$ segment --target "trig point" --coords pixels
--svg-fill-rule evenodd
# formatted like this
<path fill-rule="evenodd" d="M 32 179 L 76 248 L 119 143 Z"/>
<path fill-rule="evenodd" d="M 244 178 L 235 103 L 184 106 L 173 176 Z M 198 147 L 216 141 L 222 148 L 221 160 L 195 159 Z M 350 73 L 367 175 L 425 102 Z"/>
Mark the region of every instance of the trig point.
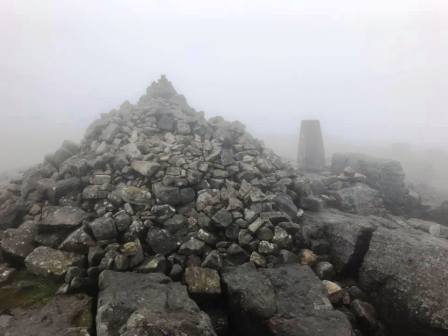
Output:
<path fill-rule="evenodd" d="M 325 165 L 325 153 L 322 134 L 319 120 L 302 120 L 301 125 L 299 140 L 298 161 L 299 167 L 307 171 L 320 171 L 324 169 Z"/>

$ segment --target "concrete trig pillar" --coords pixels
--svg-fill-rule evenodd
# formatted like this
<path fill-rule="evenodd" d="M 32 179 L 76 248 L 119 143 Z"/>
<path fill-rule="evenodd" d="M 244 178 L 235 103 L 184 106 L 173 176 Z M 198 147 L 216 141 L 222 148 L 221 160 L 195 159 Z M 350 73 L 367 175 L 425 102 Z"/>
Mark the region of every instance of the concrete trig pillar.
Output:
<path fill-rule="evenodd" d="M 309 171 L 320 171 L 324 169 L 325 165 L 325 153 L 322 134 L 319 120 L 302 120 L 299 139 L 298 162 L 300 168 Z"/>

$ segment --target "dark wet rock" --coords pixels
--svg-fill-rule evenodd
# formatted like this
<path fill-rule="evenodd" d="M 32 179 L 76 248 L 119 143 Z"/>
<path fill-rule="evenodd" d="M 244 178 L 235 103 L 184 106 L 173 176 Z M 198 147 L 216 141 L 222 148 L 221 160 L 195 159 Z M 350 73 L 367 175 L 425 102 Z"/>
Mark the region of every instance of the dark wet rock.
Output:
<path fill-rule="evenodd" d="M 199 310 L 198 306 L 188 296 L 186 287 L 177 282 L 173 282 L 167 277 L 159 273 L 149 274 L 127 273 L 120 273 L 109 271 L 105 271 L 101 274 L 99 283 L 100 291 L 98 301 L 98 312 L 96 320 L 97 336 L 129 336 L 133 335 L 141 336 L 154 334 L 204 336 L 212 336 L 216 335 L 212 327 L 209 317 Z"/>
<path fill-rule="evenodd" d="M 179 248 L 179 253 L 186 255 L 200 255 L 204 252 L 206 247 L 205 243 L 195 238 L 191 238 L 182 244 Z"/>
<path fill-rule="evenodd" d="M 66 251 L 78 253 L 83 254 L 87 254 L 90 247 L 95 245 L 95 242 L 91 236 L 85 231 L 83 227 L 82 227 L 72 232 L 64 241 L 59 245 L 59 249 Z"/>
<path fill-rule="evenodd" d="M 21 262 L 34 250 L 35 246 L 34 240 L 34 236 L 36 232 L 36 226 L 34 222 L 30 221 L 27 221 L 22 224 L 16 229 L 9 229 L 4 231 L 1 238 L 0 243 L 0 247 L 2 252 L 14 262 Z"/>
<path fill-rule="evenodd" d="M 253 266 L 247 264 L 224 272 L 222 277 L 227 290 L 229 304 L 239 332 L 245 335 L 297 335 L 301 333 L 308 335 L 337 336 L 352 335 L 350 323 L 343 314 L 334 310 L 326 296 L 325 289 L 308 266 L 286 266 L 275 269 L 262 269 L 258 270 Z"/>
<path fill-rule="evenodd" d="M 178 242 L 176 238 L 170 234 L 167 230 L 155 228 L 153 228 L 148 231 L 146 241 L 149 246 L 155 253 L 159 253 L 165 255 L 174 252 L 178 247 Z"/>
<path fill-rule="evenodd" d="M 83 266 L 84 262 L 84 256 L 82 255 L 70 252 L 65 252 L 47 247 L 41 246 L 33 250 L 25 259 L 25 267 L 32 273 L 38 275 L 47 276 L 62 277 L 66 272 L 70 266 Z"/>
<path fill-rule="evenodd" d="M 317 263 L 314 269 L 317 276 L 322 280 L 331 280 L 335 275 L 335 271 L 333 266 L 331 263 L 324 261 Z"/>
<path fill-rule="evenodd" d="M 96 240 L 112 240 L 116 238 L 118 234 L 117 229 L 115 223 L 113 219 L 109 217 L 102 217 L 95 220 L 88 224 L 89 228 L 91 229 Z"/>

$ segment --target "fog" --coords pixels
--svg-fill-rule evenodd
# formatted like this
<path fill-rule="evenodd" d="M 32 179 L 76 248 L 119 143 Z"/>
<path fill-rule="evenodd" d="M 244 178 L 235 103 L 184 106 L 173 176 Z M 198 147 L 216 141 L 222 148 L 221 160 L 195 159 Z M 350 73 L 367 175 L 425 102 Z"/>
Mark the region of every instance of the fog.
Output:
<path fill-rule="evenodd" d="M 321 120 L 329 155 L 336 150 L 359 150 L 377 155 L 396 156 L 404 162 L 408 174 L 416 181 L 428 179 L 428 183 L 441 186 L 439 181 L 448 181 L 448 160 L 444 152 L 448 137 L 447 93 L 448 89 L 448 3 L 443 0 L 358 1 L 354 0 L 228 1 L 64 1 L 2 0 L 0 8 L 0 103 L 0 171 L 19 168 L 41 161 L 43 155 L 56 149 L 65 138 L 80 141 L 85 127 L 100 114 L 120 105 L 126 99 L 135 102 L 149 84 L 164 73 L 196 109 L 205 111 L 207 116 L 221 115 L 230 120 L 240 120 L 255 134 L 282 155 L 294 160 L 300 119 L 317 118 Z M 433 165 L 435 172 L 431 175 L 427 165 Z M 407 144 L 404 152 L 396 143 Z"/>

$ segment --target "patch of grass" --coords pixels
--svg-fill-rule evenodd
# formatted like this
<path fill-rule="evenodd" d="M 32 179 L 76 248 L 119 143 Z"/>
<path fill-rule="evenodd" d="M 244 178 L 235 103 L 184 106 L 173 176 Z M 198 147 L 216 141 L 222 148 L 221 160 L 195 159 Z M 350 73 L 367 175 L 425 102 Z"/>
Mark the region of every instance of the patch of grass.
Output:
<path fill-rule="evenodd" d="M 0 288 L 0 313 L 6 311 L 17 308 L 25 308 L 37 304 L 45 304 L 57 291 L 60 285 L 61 284 L 51 279 L 36 276 L 27 272 L 26 270 L 18 270 L 11 278 L 8 282 Z"/>

